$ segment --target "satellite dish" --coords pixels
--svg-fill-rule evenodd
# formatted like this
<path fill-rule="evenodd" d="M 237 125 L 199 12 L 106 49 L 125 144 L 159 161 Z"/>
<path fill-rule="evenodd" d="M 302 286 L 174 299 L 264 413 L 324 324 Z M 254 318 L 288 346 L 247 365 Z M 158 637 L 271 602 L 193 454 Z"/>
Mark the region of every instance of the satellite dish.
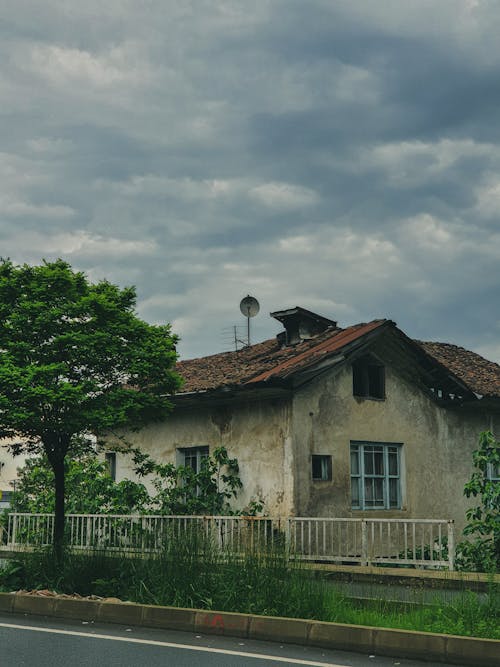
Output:
<path fill-rule="evenodd" d="M 250 319 L 257 315 L 260 309 L 259 302 L 253 297 L 248 295 L 240 301 L 240 310 L 243 315 L 247 318 L 247 346 L 250 346 Z"/>
<path fill-rule="evenodd" d="M 251 318 L 257 315 L 260 309 L 259 301 L 253 297 L 248 295 L 240 301 L 240 310 L 243 315 L 248 318 Z"/>

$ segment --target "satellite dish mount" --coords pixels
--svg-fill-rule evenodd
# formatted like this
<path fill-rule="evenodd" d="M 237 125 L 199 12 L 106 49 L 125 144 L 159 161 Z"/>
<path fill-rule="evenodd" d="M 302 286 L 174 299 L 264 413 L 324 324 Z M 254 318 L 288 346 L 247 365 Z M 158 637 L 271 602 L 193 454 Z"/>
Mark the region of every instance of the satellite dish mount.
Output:
<path fill-rule="evenodd" d="M 247 318 L 247 345 L 250 346 L 250 319 L 256 316 L 260 310 L 260 306 L 258 301 L 253 297 L 248 295 L 242 299 L 240 303 L 240 310 L 243 315 Z"/>

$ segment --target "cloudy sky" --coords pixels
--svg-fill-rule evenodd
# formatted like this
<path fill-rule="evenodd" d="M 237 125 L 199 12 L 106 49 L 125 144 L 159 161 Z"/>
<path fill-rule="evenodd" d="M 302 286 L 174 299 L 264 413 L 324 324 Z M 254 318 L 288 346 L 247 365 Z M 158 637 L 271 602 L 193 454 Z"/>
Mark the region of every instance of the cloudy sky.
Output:
<path fill-rule="evenodd" d="M 281 327 L 267 313 L 297 304 L 337 320 L 342 326 L 379 317 L 391 317 L 410 337 L 455 342 L 500 362 L 500 2 L 494 0 L 215 0 L 19 0 L 3 3 L 0 13 L 0 254 L 22 264 L 61 257 L 91 277 L 137 287 L 139 315 L 151 323 L 170 322 L 182 339 L 179 349 L 183 359 L 232 348 L 225 329 L 245 323 L 237 304 L 248 292 L 259 299 L 262 311 L 253 321 L 254 341 L 274 335 Z"/>

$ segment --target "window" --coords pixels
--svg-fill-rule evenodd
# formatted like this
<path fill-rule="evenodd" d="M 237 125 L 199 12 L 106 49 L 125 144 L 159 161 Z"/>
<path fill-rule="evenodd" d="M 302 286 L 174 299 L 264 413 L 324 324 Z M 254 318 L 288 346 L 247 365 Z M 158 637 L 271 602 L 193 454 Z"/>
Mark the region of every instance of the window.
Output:
<path fill-rule="evenodd" d="M 487 473 L 487 478 L 492 481 L 500 482 L 500 464 L 496 464 L 490 463 L 488 464 Z"/>
<path fill-rule="evenodd" d="M 353 363 L 352 367 L 353 375 L 353 395 L 359 397 L 381 399 L 385 399 L 385 369 L 383 365 L 371 356 L 367 356 L 360 359 Z"/>
<path fill-rule="evenodd" d="M 202 461 L 209 457 L 209 450 L 208 446 L 199 446 L 197 447 L 182 448 L 178 450 L 178 464 L 181 465 L 192 468 L 195 473 L 200 472 L 202 463 Z"/>
<path fill-rule="evenodd" d="M 332 480 L 332 457 L 329 455 L 312 455 L 312 477 L 313 481 L 328 481 Z"/>
<path fill-rule="evenodd" d="M 350 450 L 351 464 L 351 506 L 355 509 L 396 509 L 401 508 L 401 481 L 400 474 L 401 444 L 396 444 L 351 442 Z"/>
<path fill-rule="evenodd" d="M 10 508 L 10 506 L 12 495 L 12 491 L 8 490 L 0 490 L 0 509 L 6 509 Z"/>
<path fill-rule="evenodd" d="M 108 468 L 109 474 L 113 481 L 116 481 L 116 452 L 105 452 L 105 461 Z"/>

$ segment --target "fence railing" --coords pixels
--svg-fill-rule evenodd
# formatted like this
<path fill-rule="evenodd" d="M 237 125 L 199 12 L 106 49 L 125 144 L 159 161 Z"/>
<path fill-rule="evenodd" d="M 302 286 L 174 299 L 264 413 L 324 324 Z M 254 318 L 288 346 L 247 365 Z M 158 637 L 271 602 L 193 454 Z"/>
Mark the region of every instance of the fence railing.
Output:
<path fill-rule="evenodd" d="M 304 518 L 289 518 L 290 551 L 303 559 L 318 561 L 358 563 L 363 565 L 374 564 L 443 567 L 454 570 L 454 521 L 417 519 L 413 520 L 406 519 Z"/>
<path fill-rule="evenodd" d="M 237 553 L 274 548 L 287 548 L 291 558 L 320 562 L 373 564 L 454 569 L 454 521 L 422 519 L 392 519 L 287 517 L 283 518 L 232 516 L 96 515 L 68 514 L 66 518 L 66 537 L 68 545 L 74 549 L 106 548 L 136 552 L 153 552 L 164 548 L 168 541 L 183 536 L 205 536 L 219 548 Z M 2 537 L 2 549 L 19 550 L 51 545 L 55 520 L 52 514 L 10 513 Z"/>

